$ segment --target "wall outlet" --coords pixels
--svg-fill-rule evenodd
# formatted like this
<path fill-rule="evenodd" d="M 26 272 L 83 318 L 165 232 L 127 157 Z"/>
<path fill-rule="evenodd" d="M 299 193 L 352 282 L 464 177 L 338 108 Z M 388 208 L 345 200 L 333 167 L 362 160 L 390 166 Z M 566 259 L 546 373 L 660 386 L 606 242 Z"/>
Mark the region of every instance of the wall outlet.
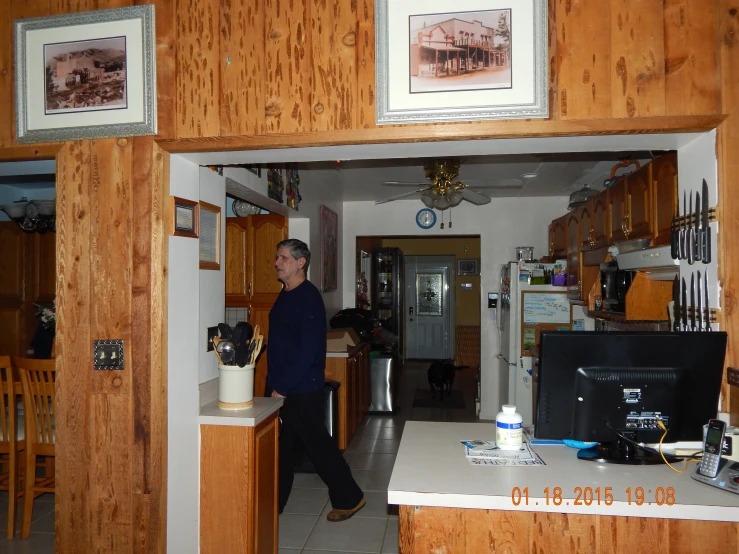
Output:
<path fill-rule="evenodd" d="M 214 349 L 213 340 L 214 338 L 219 336 L 219 330 L 217 326 L 212 327 L 207 327 L 207 351 L 211 351 Z"/>

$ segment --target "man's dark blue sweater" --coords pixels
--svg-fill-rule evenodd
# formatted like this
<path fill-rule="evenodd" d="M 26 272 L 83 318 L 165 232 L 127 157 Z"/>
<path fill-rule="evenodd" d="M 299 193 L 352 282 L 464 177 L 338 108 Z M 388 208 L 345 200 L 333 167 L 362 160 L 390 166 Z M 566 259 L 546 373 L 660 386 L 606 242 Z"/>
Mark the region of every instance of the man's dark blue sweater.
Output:
<path fill-rule="evenodd" d="M 289 394 L 310 392 L 323 388 L 326 351 L 326 312 L 322 297 L 316 286 L 306 279 L 300 285 L 289 291 L 282 289 L 269 314 L 269 327 L 267 352 L 268 360 L 267 386 L 284 396 Z"/>

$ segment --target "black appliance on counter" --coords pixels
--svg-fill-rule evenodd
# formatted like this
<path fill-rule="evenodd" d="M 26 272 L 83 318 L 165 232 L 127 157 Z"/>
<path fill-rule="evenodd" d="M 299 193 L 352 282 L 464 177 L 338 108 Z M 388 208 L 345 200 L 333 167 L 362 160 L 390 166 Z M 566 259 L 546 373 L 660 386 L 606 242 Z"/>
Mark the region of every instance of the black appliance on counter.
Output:
<path fill-rule="evenodd" d="M 620 270 L 616 261 L 600 263 L 601 296 L 602 304 L 602 310 L 617 313 L 625 313 L 626 294 L 634 278 L 636 272 L 632 270 Z"/>

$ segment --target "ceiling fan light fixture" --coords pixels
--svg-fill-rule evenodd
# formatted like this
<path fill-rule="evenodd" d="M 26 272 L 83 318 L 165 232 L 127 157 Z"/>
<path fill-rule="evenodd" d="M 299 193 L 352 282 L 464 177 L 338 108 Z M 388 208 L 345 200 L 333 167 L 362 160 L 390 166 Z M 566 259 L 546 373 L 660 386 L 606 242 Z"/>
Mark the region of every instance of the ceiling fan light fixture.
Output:
<path fill-rule="evenodd" d="M 447 195 L 441 195 L 435 199 L 433 203 L 435 208 L 440 209 L 438 210 L 443 210 L 447 209 L 450 205 L 450 201 Z"/>
<path fill-rule="evenodd" d="M 463 195 L 460 189 L 456 189 L 447 195 L 449 198 L 450 207 L 455 207 L 459 205 L 463 199 Z"/>
<path fill-rule="evenodd" d="M 421 199 L 425 206 L 429 208 L 433 208 L 434 206 L 434 197 L 428 192 L 424 192 L 426 193 L 422 194 Z"/>

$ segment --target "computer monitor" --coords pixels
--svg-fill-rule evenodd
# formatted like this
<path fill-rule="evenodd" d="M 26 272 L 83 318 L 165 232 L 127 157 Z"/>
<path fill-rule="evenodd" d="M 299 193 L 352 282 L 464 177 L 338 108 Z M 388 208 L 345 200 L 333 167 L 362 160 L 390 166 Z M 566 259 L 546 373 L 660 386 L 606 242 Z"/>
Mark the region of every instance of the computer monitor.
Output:
<path fill-rule="evenodd" d="M 597 448 L 579 451 L 579 458 L 622 463 L 663 463 L 659 455 L 639 447 L 637 443 L 653 443 L 659 441 L 664 432 L 656 421 L 663 422 L 668 431 L 664 442 L 689 441 L 702 441 L 704 424 L 717 415 L 727 338 L 724 332 L 684 333 L 662 332 L 595 332 L 541 331 L 539 359 L 536 375 L 537 394 L 535 437 L 601 443 Z"/>

